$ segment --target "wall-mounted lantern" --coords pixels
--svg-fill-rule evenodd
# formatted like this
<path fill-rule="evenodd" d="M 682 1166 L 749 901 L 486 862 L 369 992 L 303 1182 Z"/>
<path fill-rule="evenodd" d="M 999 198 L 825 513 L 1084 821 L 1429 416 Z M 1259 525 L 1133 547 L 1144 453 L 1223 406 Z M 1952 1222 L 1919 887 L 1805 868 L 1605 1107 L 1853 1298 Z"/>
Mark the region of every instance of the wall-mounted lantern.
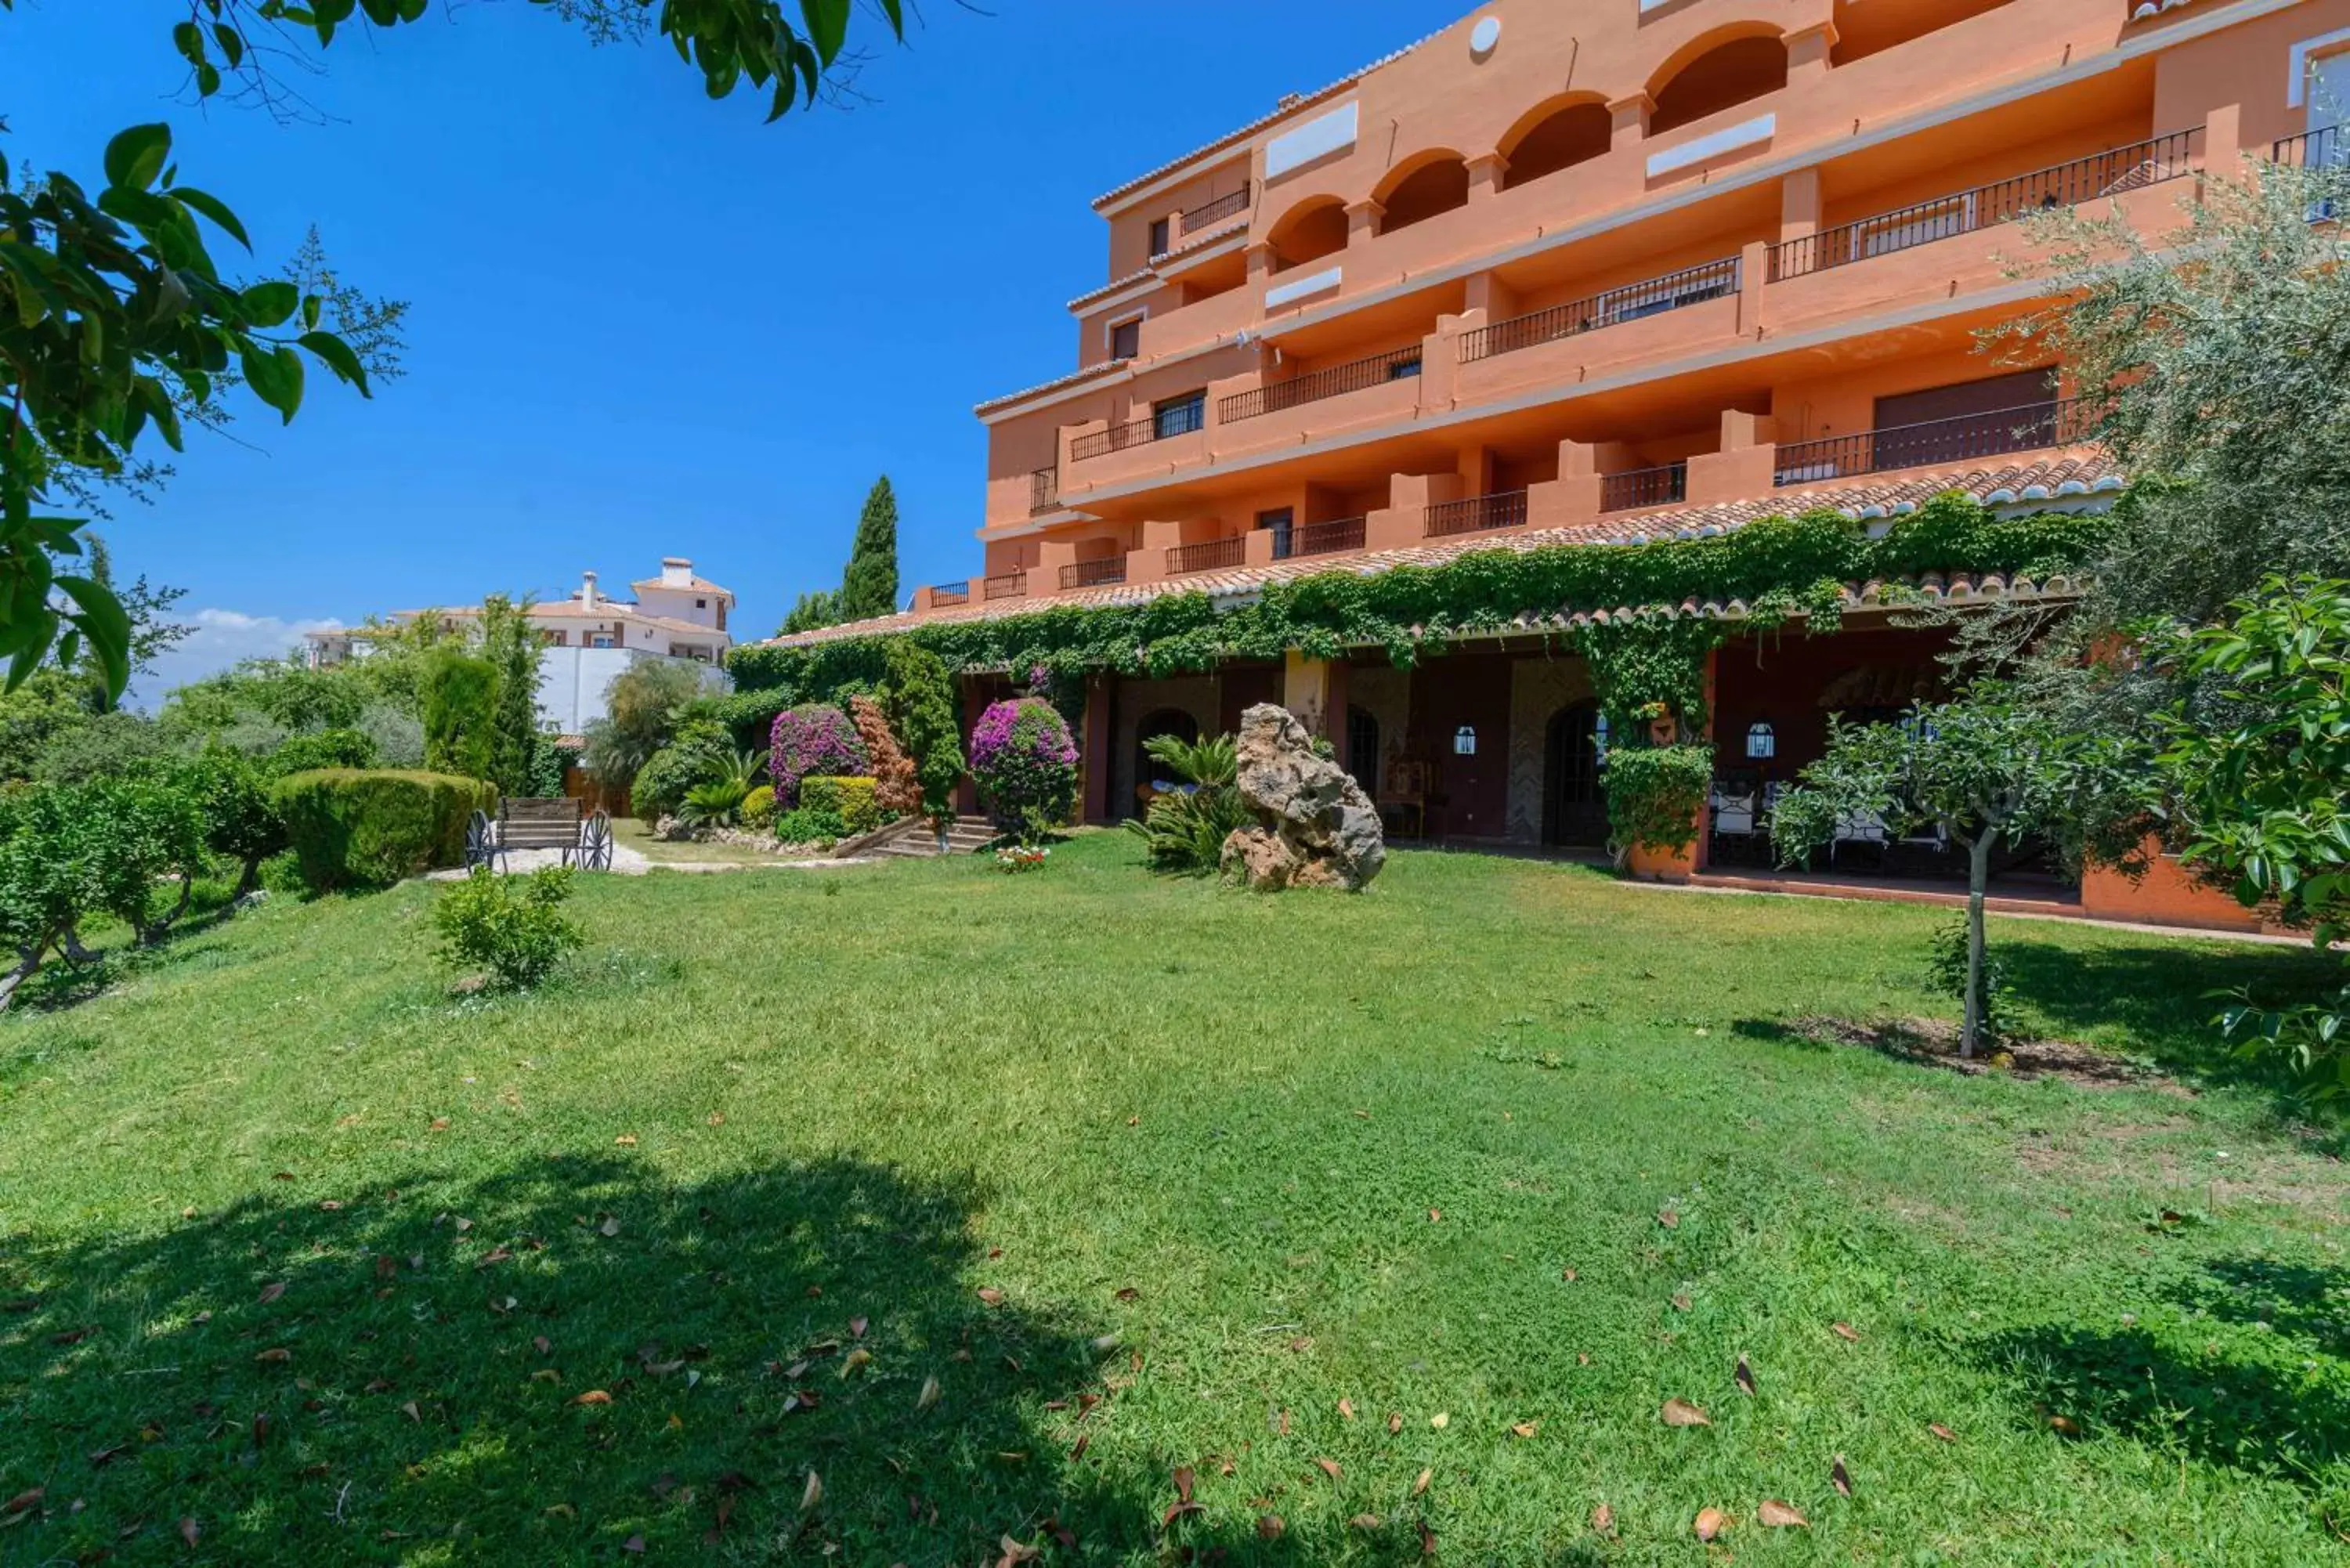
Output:
<path fill-rule="evenodd" d="M 1751 760 L 1772 760 L 1776 756 L 1776 741 L 1774 727 L 1767 722 L 1758 722 L 1750 727 L 1746 739 L 1746 755 Z"/>
<path fill-rule="evenodd" d="M 1478 739 L 1476 730 L 1471 726 L 1462 726 L 1456 732 L 1454 742 L 1455 754 L 1461 756 L 1475 756 L 1478 751 Z"/>

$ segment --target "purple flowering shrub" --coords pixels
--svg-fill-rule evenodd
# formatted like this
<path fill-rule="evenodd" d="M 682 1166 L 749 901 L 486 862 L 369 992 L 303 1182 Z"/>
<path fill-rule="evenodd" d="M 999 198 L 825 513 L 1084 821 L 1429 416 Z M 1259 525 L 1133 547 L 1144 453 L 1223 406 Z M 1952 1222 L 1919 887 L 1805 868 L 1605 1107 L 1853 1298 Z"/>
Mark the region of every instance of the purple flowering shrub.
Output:
<path fill-rule="evenodd" d="M 974 729 L 968 755 L 971 772 L 1000 827 L 1028 843 L 1068 821 L 1076 804 L 1078 754 L 1066 722 L 1051 703 L 1035 697 L 991 705 Z"/>
<path fill-rule="evenodd" d="M 798 806 L 801 781 L 813 776 L 863 776 L 871 774 L 869 756 L 852 720 L 839 708 L 827 705 L 809 705 L 786 710 L 777 716 L 771 732 L 772 751 L 769 772 L 779 810 L 788 811 Z"/>

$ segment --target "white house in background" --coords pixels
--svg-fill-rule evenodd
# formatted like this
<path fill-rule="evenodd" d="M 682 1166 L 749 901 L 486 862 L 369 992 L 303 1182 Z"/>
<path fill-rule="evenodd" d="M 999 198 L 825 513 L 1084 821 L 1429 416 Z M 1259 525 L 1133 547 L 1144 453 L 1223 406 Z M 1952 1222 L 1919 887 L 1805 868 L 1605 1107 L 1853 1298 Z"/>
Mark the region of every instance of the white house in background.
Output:
<path fill-rule="evenodd" d="M 634 600 L 613 597 L 600 591 L 597 572 L 585 572 L 579 589 L 567 598 L 533 604 L 528 612 L 546 645 L 538 695 L 542 721 L 563 735 L 577 736 L 607 711 L 606 698 L 613 680 L 632 665 L 649 659 L 675 659 L 702 666 L 705 687 L 722 694 L 732 687 L 723 665 L 732 644 L 728 625 L 735 594 L 697 576 L 688 558 L 664 558 L 660 575 L 630 584 Z M 376 638 L 367 628 L 308 633 L 307 659 L 314 670 L 366 655 Z M 384 619 L 403 627 L 431 615 L 451 628 L 479 617 L 479 608 L 395 611 Z"/>

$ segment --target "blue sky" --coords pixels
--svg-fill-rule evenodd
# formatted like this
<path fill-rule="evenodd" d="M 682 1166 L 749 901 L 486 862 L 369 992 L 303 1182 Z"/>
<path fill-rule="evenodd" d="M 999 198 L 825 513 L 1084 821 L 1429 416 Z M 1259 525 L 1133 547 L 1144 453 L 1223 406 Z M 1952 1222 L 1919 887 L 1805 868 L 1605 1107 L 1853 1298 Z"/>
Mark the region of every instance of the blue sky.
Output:
<path fill-rule="evenodd" d="M 1462 14 L 1452 0 L 1212 0 L 1180 7 L 1098 0 L 994 0 L 992 16 L 931 0 L 910 47 L 877 57 L 861 80 L 873 102 L 765 125 L 750 98 L 712 104 L 666 46 L 600 48 L 524 0 L 442 0 L 431 20 L 382 37 L 347 33 L 302 87 L 330 120 L 285 126 L 255 110 L 183 102 L 162 0 L 22 0 L 0 20 L 0 156 L 94 177 L 105 139 L 130 122 L 172 122 L 183 178 L 232 202 L 273 269 L 314 222 L 352 282 L 412 302 L 407 376 L 369 403 L 314 375 L 310 402 L 292 427 L 247 417 L 234 441 L 197 441 L 158 505 L 122 507 L 108 532 L 125 567 L 185 588 L 204 628 L 166 681 L 284 641 L 292 627 L 507 590 L 562 594 L 590 566 L 611 584 L 650 574 L 662 554 L 683 554 L 742 596 L 741 631 L 765 635 L 800 591 L 836 582 L 864 492 L 886 470 L 899 490 L 906 585 L 962 576 L 977 566 L 985 442 L 972 405 L 1074 368 L 1070 298 L 1105 281 L 1105 232 L 1088 203 L 1098 193 L 1267 112 L 1283 93 L 1319 88 Z"/>

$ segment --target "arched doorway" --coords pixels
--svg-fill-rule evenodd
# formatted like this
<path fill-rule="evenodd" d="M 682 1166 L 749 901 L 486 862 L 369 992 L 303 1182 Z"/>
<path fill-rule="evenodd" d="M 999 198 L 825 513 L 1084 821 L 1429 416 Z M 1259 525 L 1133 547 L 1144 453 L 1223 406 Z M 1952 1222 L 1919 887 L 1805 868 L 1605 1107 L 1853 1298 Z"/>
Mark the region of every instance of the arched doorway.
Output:
<path fill-rule="evenodd" d="M 1381 763 L 1381 732 L 1377 718 L 1364 708 L 1349 706 L 1347 716 L 1347 762 L 1349 771 L 1366 794 L 1376 800 L 1379 787 Z"/>
<path fill-rule="evenodd" d="M 1596 847 L 1605 845 L 1608 831 L 1604 794 L 1600 782 L 1601 762 L 1599 712 L 1596 703 L 1586 702 L 1561 711 L 1549 723 L 1545 743 L 1544 842 L 1551 846 Z"/>
<path fill-rule="evenodd" d="M 1170 735 L 1188 743 L 1196 743 L 1201 737 L 1200 725 L 1191 713 L 1179 709 L 1162 709 L 1147 715 L 1137 727 L 1133 777 L 1136 784 L 1136 810 L 1143 810 L 1158 782 L 1182 782 L 1170 777 L 1170 771 L 1150 755 L 1147 746 L 1151 740 Z"/>

